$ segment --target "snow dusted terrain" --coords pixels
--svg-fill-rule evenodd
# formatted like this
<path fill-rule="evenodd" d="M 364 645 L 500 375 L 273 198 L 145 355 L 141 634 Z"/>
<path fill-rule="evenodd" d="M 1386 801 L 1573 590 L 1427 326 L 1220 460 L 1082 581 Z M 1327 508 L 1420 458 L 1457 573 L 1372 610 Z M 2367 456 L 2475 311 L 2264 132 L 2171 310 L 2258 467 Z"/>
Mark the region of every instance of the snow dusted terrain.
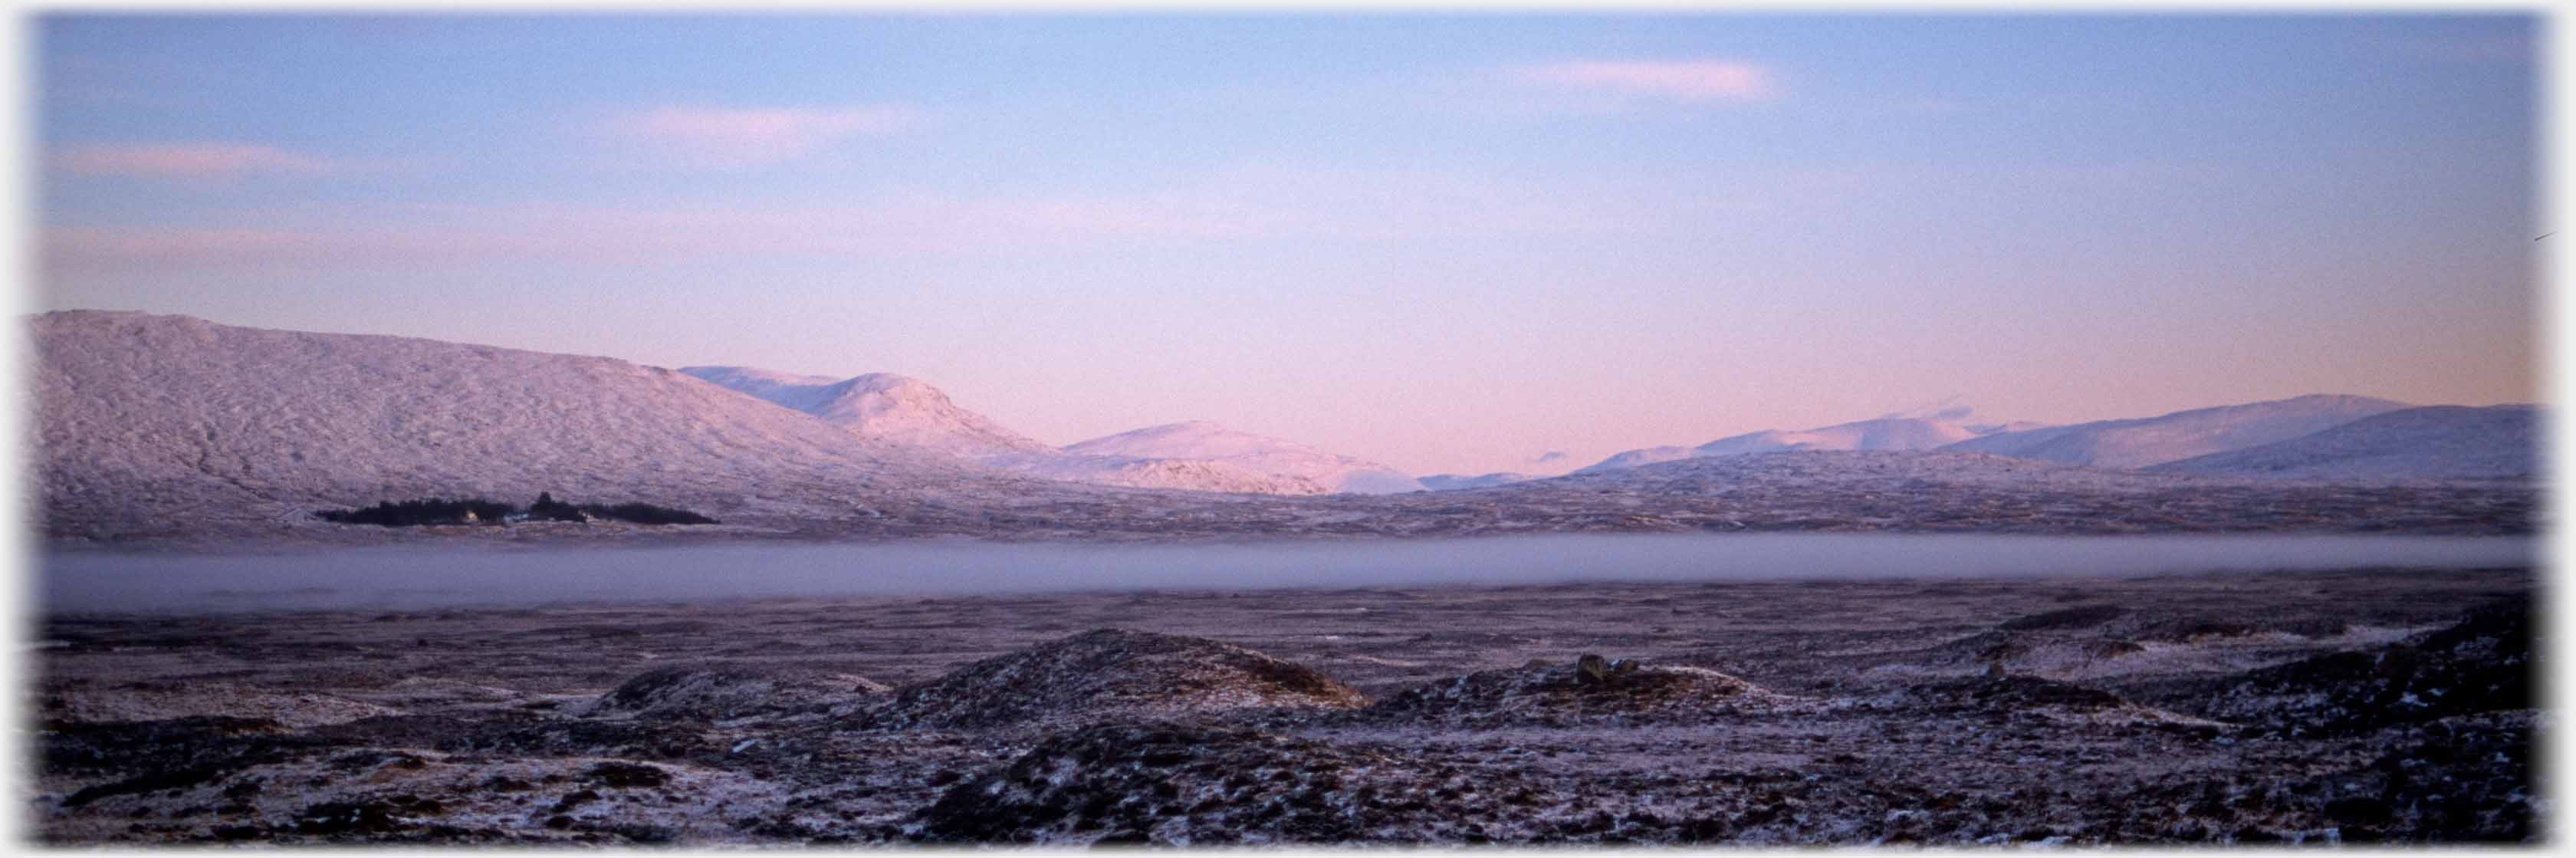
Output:
<path fill-rule="evenodd" d="M 1381 465 L 1202 423 L 1174 424 L 1047 450 L 960 456 L 892 438 L 920 432 L 953 448 L 1011 446 L 1011 437 L 921 385 L 885 375 L 845 381 L 736 372 L 727 381 L 828 411 L 843 402 L 854 422 L 890 430 L 878 438 L 675 371 L 611 360 L 394 337 L 255 330 L 172 316 L 74 311 L 34 319 L 35 476 L 43 534 L 63 544 L 505 541 L 833 540 L 936 536 L 1103 541 L 1458 536 L 1563 532 L 1904 531 L 2099 533 L 2279 531 L 2530 532 L 2539 498 L 2532 480 L 2392 484 L 2390 477 L 2513 471 L 2512 455 L 2529 455 L 2528 414 L 2522 434 L 2424 433 L 2394 421 L 2349 442 L 2351 465 L 2293 467 L 2287 480 L 2260 466 L 2217 474 L 2143 473 L 1954 451 L 1793 451 L 1716 456 L 1569 476 L 1422 492 L 1421 483 Z M 692 509 L 723 524 L 679 527 L 594 523 L 397 528 L 325 523 L 314 513 L 390 500 L 478 496 L 526 504 L 542 491 L 578 503 L 639 502 Z M 2451 460 L 2507 463 L 2426 469 L 2401 463 L 2427 450 Z M 1865 444 L 1890 436 L 1859 431 L 1830 437 Z"/>
<path fill-rule="evenodd" d="M 53 847 L 254 844 L 337 847 L 878 848 L 936 844 L 1376 847 L 1849 846 L 2034 849 L 2150 845 L 2542 843 L 2558 806 L 2536 750 L 2553 721 L 2539 671 L 2542 571 L 2527 567 L 2338 569 L 2113 576 L 1730 580 L 1229 590 L 1125 590 L 953 597 L 789 598 L 242 613 L 53 613 L 32 617 L 23 702 L 33 717 L 19 809 L 29 835 Z"/>
<path fill-rule="evenodd" d="M 2503 405 L 2489 407 L 2435 406 L 2387 412 L 2286 441 L 2156 465 L 2147 471 L 2363 480 L 2530 478 L 2544 473 L 2538 457 L 2540 410 L 2532 405 Z"/>
<path fill-rule="evenodd" d="M 419 497 L 479 495 L 525 503 L 542 491 L 590 503 L 635 501 L 688 507 L 720 517 L 776 515 L 877 519 L 950 497 L 1042 493 L 1043 485 L 1000 477 L 859 436 L 672 371 L 614 360 L 382 336 L 304 333 L 225 326 L 184 317 L 77 310 L 34 319 L 37 480 L 49 533 L 98 537 L 309 526 L 313 510 Z"/>
<path fill-rule="evenodd" d="M 1033 477 L 1052 480 L 1136 488 L 1295 496 L 1328 494 L 1332 491 L 1316 481 L 1298 476 L 1260 472 L 1232 462 L 1184 458 L 1158 458 L 1051 452 L 980 457 L 980 463 Z"/>
<path fill-rule="evenodd" d="M 1767 430 L 1727 437 L 1692 448 L 1663 446 L 1621 452 L 1575 473 L 1596 473 L 1691 458 L 1802 450 L 1929 450 L 1977 437 L 1980 431 L 1951 420 L 1919 417 L 1888 417 L 1800 431 Z"/>
<path fill-rule="evenodd" d="M 1212 461 L 1236 466 L 1252 472 L 1311 481 L 1332 493 L 1378 494 L 1413 491 L 1423 488 L 1417 480 L 1389 466 L 1320 450 L 1305 445 L 1234 430 L 1210 421 L 1190 421 L 1145 428 L 1075 443 L 1064 448 L 1068 453 L 1149 459 L 1172 459 Z"/>
<path fill-rule="evenodd" d="M 2362 396 L 2318 394 L 2273 401 L 2181 411 L 2150 418 L 2112 420 L 1989 435 L 1956 443 L 1948 449 L 2109 468 L 2136 468 L 2289 440 L 2368 417 L 2410 407 L 2406 404 Z"/>

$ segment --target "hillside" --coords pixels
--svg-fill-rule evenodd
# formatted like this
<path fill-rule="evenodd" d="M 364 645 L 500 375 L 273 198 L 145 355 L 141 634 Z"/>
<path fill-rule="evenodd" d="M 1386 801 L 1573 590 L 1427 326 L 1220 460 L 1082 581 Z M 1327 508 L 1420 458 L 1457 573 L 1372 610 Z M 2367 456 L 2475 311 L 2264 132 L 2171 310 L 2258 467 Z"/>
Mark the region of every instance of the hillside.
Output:
<path fill-rule="evenodd" d="M 1144 489 L 1297 496 L 1328 494 L 1328 489 L 1308 478 L 1261 473 L 1225 461 L 1190 459 L 1167 459 L 1046 452 L 986 456 L 975 459 L 980 464 L 1039 479 Z"/>
<path fill-rule="evenodd" d="M 1397 496 L 1425 516 L 1396 522 L 1426 533 L 1435 528 L 1471 532 L 1655 531 L 1676 533 L 1801 530 L 2017 533 L 2123 533 L 2399 529 L 2421 533 L 2529 532 L 2539 495 L 2527 484 L 2423 484 L 2394 487 L 2371 481 L 2316 483 L 2247 477 L 2103 469 L 1948 450 L 1932 451 L 1798 451 L 1705 457 L 1471 490 Z"/>
<path fill-rule="evenodd" d="M 985 485 L 989 480 L 943 462 L 871 441 L 669 370 L 614 360 L 384 336 L 308 333 L 226 326 L 185 317 L 75 310 L 32 320 L 35 476 L 50 534 L 108 537 L 199 529 L 208 525 L 309 527 L 313 509 L 428 496 L 484 495 L 524 503 L 544 491 L 584 501 L 638 501 L 685 506 L 722 517 L 875 518 L 914 509 L 935 496 Z"/>
<path fill-rule="evenodd" d="M 1063 448 L 1067 453 L 1147 459 L 1177 459 L 1215 461 L 1256 473 L 1310 481 L 1332 493 L 1378 494 L 1413 491 L 1423 488 L 1417 480 L 1389 466 L 1323 451 L 1306 445 L 1234 430 L 1212 422 L 1192 421 L 1145 428 L 1075 443 Z"/>
<path fill-rule="evenodd" d="M 2361 480 L 2530 478 L 2545 473 L 2539 457 L 2541 411 L 2532 405 L 2502 405 L 2489 407 L 2433 406 L 2387 412 L 2290 440 L 2152 466 L 2146 470 L 2158 472 Z"/>
<path fill-rule="evenodd" d="M 1800 450 L 1819 451 L 1901 451 L 1933 449 L 1978 436 L 1978 431 L 1949 420 L 1911 417 L 1889 417 L 1797 431 L 1769 430 L 1731 436 L 1690 448 L 1668 446 L 1637 449 L 1616 454 L 1574 473 L 1598 473 L 1691 458 Z"/>
<path fill-rule="evenodd" d="M 2110 420 L 1989 435 L 1952 444 L 1944 449 L 2105 468 L 2136 468 L 2288 440 L 2364 418 L 2409 407 L 2403 403 L 2361 396 L 2317 394 L 2281 400 L 2181 411 L 2148 418 Z"/>
<path fill-rule="evenodd" d="M 1976 433 L 1957 424 L 1923 419 L 1892 418 L 1861 421 L 1796 432 L 1769 431 L 1733 436 L 1696 447 L 1696 455 L 1708 456 L 1792 450 L 1918 450 L 1938 447 L 1975 437 Z"/>

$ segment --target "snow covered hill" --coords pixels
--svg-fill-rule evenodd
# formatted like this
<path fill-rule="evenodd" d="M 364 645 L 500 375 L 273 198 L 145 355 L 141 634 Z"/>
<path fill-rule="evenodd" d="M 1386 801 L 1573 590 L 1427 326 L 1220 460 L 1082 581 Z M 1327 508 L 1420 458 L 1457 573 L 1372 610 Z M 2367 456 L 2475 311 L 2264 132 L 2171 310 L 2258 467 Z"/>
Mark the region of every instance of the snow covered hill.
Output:
<path fill-rule="evenodd" d="M 542 491 L 583 502 L 637 501 L 686 507 L 725 519 L 737 514 L 880 518 L 956 495 L 1021 495 L 1032 486 L 862 438 L 670 370 L 606 359 L 383 336 L 291 332 L 220 325 L 186 317 L 71 310 L 33 319 L 36 476 L 50 533 L 97 536 L 154 532 L 208 519 L 309 526 L 313 508 L 432 496 L 482 495 L 524 504 Z"/>
<path fill-rule="evenodd" d="M 2281 400 L 2183 411 L 2147 418 L 2102 421 L 1983 436 L 1948 445 L 1945 449 L 2106 468 L 2136 468 L 2289 440 L 2367 417 L 2410 407 L 2403 403 L 2361 396 L 2317 394 Z"/>
<path fill-rule="evenodd" d="M 1691 458 L 1800 450 L 1825 451 L 1890 451 L 1929 450 L 1975 437 L 1978 431 L 1949 420 L 1909 417 L 1887 417 L 1799 431 L 1769 430 L 1727 437 L 1692 448 L 1669 446 L 1625 451 L 1574 473 L 1591 474 Z"/>
<path fill-rule="evenodd" d="M 1305 445 L 1234 430 L 1209 421 L 1191 421 L 1145 428 L 1075 443 L 1062 448 L 1068 453 L 1141 459 L 1181 459 L 1219 462 L 1259 474 L 1310 481 L 1332 493 L 1378 494 L 1419 490 L 1423 486 L 1412 477 L 1386 465 L 1322 451 Z"/>
<path fill-rule="evenodd" d="M 950 455 L 970 457 L 1014 453 L 1052 452 L 1053 447 L 1017 433 L 977 413 L 955 405 L 942 391 L 917 379 L 890 373 L 872 373 L 841 380 L 783 373 L 745 367 L 699 366 L 681 368 L 681 372 L 817 417 L 861 436 Z"/>
<path fill-rule="evenodd" d="M 2531 405 L 2502 405 L 2489 407 L 2433 406 L 2385 412 L 2290 440 L 2160 464 L 2144 470 L 2157 472 L 2364 480 L 2528 478 L 2544 473 L 2539 457 L 2540 409 Z"/>

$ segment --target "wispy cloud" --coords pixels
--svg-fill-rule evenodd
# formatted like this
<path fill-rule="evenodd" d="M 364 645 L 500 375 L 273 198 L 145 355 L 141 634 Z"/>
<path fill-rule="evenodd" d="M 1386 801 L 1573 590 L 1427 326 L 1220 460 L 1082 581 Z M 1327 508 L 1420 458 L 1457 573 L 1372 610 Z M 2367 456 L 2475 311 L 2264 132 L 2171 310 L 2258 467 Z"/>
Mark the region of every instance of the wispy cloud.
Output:
<path fill-rule="evenodd" d="M 666 106 L 617 117 L 607 122 L 607 130 L 616 135 L 641 141 L 703 166 L 729 168 L 766 166 L 809 156 L 853 139 L 897 133 L 919 125 L 924 117 L 920 110 L 905 105 L 871 105 L 835 108 L 733 108 Z"/>
<path fill-rule="evenodd" d="M 1631 96 L 1649 97 L 1688 102 L 1752 102 L 1772 99 L 1779 95 L 1777 76 L 1771 69 L 1749 62 L 1713 59 L 1668 61 L 1631 60 L 1613 61 L 1574 61 L 1519 67 L 1509 70 L 1509 77 L 1523 82 Z"/>
<path fill-rule="evenodd" d="M 69 150 L 53 159 L 58 170 L 75 175 L 132 177 L 204 181 L 233 179 L 252 174 L 312 174 L 334 172 L 346 164 L 330 159 L 297 153 L 265 145 L 216 142 L 88 145 Z"/>
<path fill-rule="evenodd" d="M 1278 239 L 1366 241 L 1634 231 L 1650 221 L 1622 208 L 1629 198 L 1450 175 L 1246 166 L 1139 192 L 1043 196 L 962 196 L 934 193 L 898 194 L 823 204 L 619 207 L 543 204 L 424 206 L 337 206 L 229 217 L 222 226 L 58 226 L 45 233 L 46 263 L 55 266 L 174 267 L 215 264 L 266 265 L 395 260 L 428 264 L 496 258 L 554 258 L 613 264 L 666 260 L 778 256 L 879 257 L 988 252 L 995 248 L 1078 248 Z"/>
<path fill-rule="evenodd" d="M 2535 60 L 2541 47 L 2529 32 L 2507 32 L 2432 34 L 2380 35 L 2359 39 L 2356 43 L 2368 54 L 2411 60 L 2453 63 L 2488 63 L 2529 64 Z"/>

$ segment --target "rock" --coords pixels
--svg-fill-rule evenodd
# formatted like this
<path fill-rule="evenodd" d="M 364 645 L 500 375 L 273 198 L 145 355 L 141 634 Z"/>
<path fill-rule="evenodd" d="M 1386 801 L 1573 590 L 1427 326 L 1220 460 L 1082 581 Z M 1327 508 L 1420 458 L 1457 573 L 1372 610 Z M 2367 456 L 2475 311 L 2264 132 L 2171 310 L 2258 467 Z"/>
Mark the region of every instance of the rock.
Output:
<path fill-rule="evenodd" d="M 1597 654 L 1583 654 L 1576 660 L 1576 668 L 1579 676 L 1586 682 L 1592 684 L 1606 684 L 1610 678 L 1610 665 L 1604 657 Z"/>
<path fill-rule="evenodd" d="M 2209 717 L 2252 724 L 2267 732 L 2294 735 L 2345 735 L 2466 714 L 2524 709 L 2533 706 L 2531 606 L 2518 602 L 2478 610 L 2452 626 L 2403 642 L 2366 650 L 2333 653 L 2235 675 L 2184 705 Z"/>
<path fill-rule="evenodd" d="M 795 666 L 753 665 L 714 663 L 659 667 L 634 676 L 591 704 L 579 714 L 598 716 L 626 716 L 645 719 L 711 721 L 757 716 L 776 716 L 823 709 L 835 704 L 863 700 L 890 690 L 885 686 L 860 676 Z"/>
<path fill-rule="evenodd" d="M 1481 773 L 1472 780 L 1457 769 L 1386 748 L 1333 744 L 1247 729 L 1160 722 L 1100 725 L 1047 737 L 1006 765 L 955 785 L 916 817 L 921 837 L 931 842 L 1077 845 L 1132 842 L 1199 847 L 1224 844 L 1418 842 L 1472 819 L 1492 823 L 1528 816 L 1527 809 L 1504 806 L 1496 797 L 1529 793 L 1517 774 Z"/>
<path fill-rule="evenodd" d="M 1318 671 L 1248 649 L 1212 640 L 1105 628 L 982 661 L 929 682 L 905 688 L 860 719 L 863 726 L 878 728 L 980 729 L 1013 726 L 1065 725 L 1128 717 L 1162 718 L 1266 709 L 1350 709 L 1366 703 L 1362 694 Z"/>
<path fill-rule="evenodd" d="M 1691 722 L 1724 717 L 1746 709 L 1775 707 L 1790 700 L 1729 675 L 1696 667 L 1630 664 L 1624 670 L 1598 659 L 1587 672 L 1584 665 L 1483 671 L 1406 690 L 1375 704 L 1353 717 L 1375 723 L 1428 723 L 1476 728 L 1518 725 L 1551 726 L 1587 723 L 1645 721 Z"/>

